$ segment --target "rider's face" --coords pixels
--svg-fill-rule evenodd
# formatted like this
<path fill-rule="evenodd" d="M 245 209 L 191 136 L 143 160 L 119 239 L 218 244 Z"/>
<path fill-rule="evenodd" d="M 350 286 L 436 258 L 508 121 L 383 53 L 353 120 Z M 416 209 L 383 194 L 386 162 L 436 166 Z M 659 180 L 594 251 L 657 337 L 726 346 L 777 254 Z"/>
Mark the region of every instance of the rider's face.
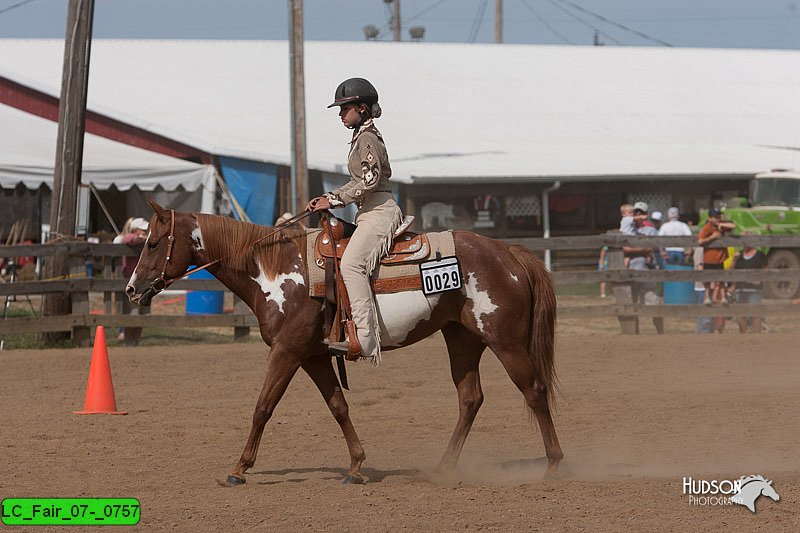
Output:
<path fill-rule="evenodd" d="M 344 125 L 349 128 L 352 128 L 356 126 L 360 123 L 361 119 L 359 112 L 359 105 L 351 104 L 341 105 L 339 115 Z"/>

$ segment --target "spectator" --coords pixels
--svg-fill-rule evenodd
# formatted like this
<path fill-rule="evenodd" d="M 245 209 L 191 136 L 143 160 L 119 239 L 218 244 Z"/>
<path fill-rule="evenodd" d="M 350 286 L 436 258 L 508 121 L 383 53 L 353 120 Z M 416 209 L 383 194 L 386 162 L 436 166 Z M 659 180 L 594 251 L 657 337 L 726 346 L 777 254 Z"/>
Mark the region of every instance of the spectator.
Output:
<path fill-rule="evenodd" d="M 620 206 L 620 214 L 621 218 L 619 230 L 622 234 L 634 236 L 636 233 L 634 222 L 633 213 L 634 209 L 632 204 L 627 203 Z"/>
<path fill-rule="evenodd" d="M 643 225 L 654 228 L 657 232 L 661 225 L 662 213 L 659 211 L 654 211 L 649 217 L 644 219 Z M 665 258 L 662 250 L 659 248 L 654 250 L 653 260 L 658 269 L 665 270 L 666 266 Z"/>
<path fill-rule="evenodd" d="M 768 265 L 766 256 L 754 247 L 750 245 L 745 245 L 744 250 L 734 256 L 734 263 L 733 268 L 738 269 L 765 269 Z M 763 304 L 762 282 L 758 281 L 742 281 L 732 284 L 736 290 L 736 303 L 753 304 Z M 739 329 L 741 333 L 745 333 L 749 327 L 753 333 L 761 333 L 762 329 L 762 320 L 761 316 L 740 316 L 738 319 Z"/>
<path fill-rule="evenodd" d="M 121 233 L 115 236 L 112 242 L 114 244 L 121 244 L 125 236 L 129 235 L 132 231 L 131 226 L 133 222 L 138 219 L 133 217 L 129 217 L 123 226 Z"/>
<path fill-rule="evenodd" d="M 133 230 L 132 230 L 131 226 L 134 220 L 138 220 L 134 217 L 129 217 L 124 224 L 120 233 L 113 238 L 112 243 L 115 244 L 122 244 L 123 240 L 127 235 L 131 234 Z M 120 327 L 118 331 L 118 340 L 124 340 L 124 327 Z M 121 297 L 127 299 L 123 294 Z M 124 257 L 123 259 L 123 265 L 124 263 Z M 123 307 L 124 309 L 124 302 Z"/>
<path fill-rule="evenodd" d="M 663 216 L 662 212 L 658 211 L 654 211 L 650 216 L 650 220 L 652 224 L 656 229 L 660 229 L 662 222 Z"/>
<path fill-rule="evenodd" d="M 661 301 L 657 291 L 657 283 L 649 281 L 632 283 L 633 304 L 642 303 L 646 305 L 658 305 Z M 648 271 L 648 264 L 653 264 L 653 247 L 635 247 L 623 246 L 624 253 L 630 257 L 628 268 L 632 270 Z M 644 224 L 648 214 L 648 205 L 644 202 L 635 202 L 633 217 L 637 235 L 648 236 L 654 236 L 658 234 L 655 228 Z M 653 317 L 653 321 L 656 331 L 660 334 L 664 333 L 663 317 Z"/>
<path fill-rule="evenodd" d="M 691 230 L 687 224 L 679 220 L 679 211 L 677 207 L 670 207 L 667 214 L 668 220 L 659 229 L 658 236 L 692 236 Z M 684 264 L 691 250 L 691 248 L 688 253 L 684 247 L 669 246 L 664 249 L 666 253 L 666 262 L 669 264 Z"/>
<path fill-rule="evenodd" d="M 137 256 L 127 256 L 122 258 L 122 271 L 124 278 L 129 279 L 132 275 L 138 262 L 138 259 L 147 236 L 149 224 L 144 218 L 136 218 L 131 223 L 131 232 L 123 238 L 122 243 L 131 247 L 136 251 Z M 127 346 L 135 346 L 139 344 L 142 331 L 142 327 L 126 327 L 120 336 Z M 149 314 L 149 308 L 136 306 L 130 302 L 129 298 L 123 298 L 123 313 L 132 315 L 145 314 Z"/>
<path fill-rule="evenodd" d="M 289 212 L 285 212 L 279 217 L 275 220 L 275 222 L 274 226 L 278 226 L 286 222 L 291 219 L 293 215 Z"/>
<path fill-rule="evenodd" d="M 721 211 L 715 208 L 710 208 L 708 214 L 708 219 L 700 231 L 697 238 L 698 244 L 704 247 L 703 265 L 705 270 L 724 270 L 724 263 L 728 256 L 727 248 L 723 247 L 715 248 L 707 247 L 708 244 L 719 239 L 727 232 L 736 228 L 734 223 L 721 221 Z M 705 282 L 705 288 L 704 305 L 711 305 L 716 302 L 728 305 L 728 300 L 723 290 L 722 283 L 718 282 Z"/>

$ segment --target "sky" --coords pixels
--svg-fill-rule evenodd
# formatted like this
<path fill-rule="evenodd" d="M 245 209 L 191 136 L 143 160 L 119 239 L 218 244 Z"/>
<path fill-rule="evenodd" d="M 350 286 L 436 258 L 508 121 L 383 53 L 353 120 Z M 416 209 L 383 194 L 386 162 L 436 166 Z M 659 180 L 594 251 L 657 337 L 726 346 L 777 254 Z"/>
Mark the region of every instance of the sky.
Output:
<path fill-rule="evenodd" d="M 504 43 L 591 45 L 597 32 L 601 44 L 625 46 L 666 46 L 691 47 L 800 49 L 800 0 L 504 0 Z M 286 39 L 288 31 L 288 0 L 95 0 L 94 37 L 141 39 Z M 495 0 L 400 0 L 403 40 L 410 40 L 407 28 L 417 25 L 425 27 L 425 42 L 493 43 Z M 303 0 L 304 31 L 306 40 L 364 40 L 362 27 L 371 23 L 381 30 L 378 40 L 391 40 L 388 6 L 384 0 Z M 68 0 L 0 0 L 0 38 L 64 38 Z"/>

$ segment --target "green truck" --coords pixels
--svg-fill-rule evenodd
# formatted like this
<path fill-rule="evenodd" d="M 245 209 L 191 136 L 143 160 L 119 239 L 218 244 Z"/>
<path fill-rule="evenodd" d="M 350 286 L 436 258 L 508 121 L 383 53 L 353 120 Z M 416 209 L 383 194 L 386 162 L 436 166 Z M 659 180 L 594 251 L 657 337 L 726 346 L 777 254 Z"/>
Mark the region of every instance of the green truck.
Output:
<path fill-rule="evenodd" d="M 748 207 L 746 202 L 738 202 L 741 206 L 736 206 L 737 202 L 729 202 L 723 211 L 723 217 L 736 224 L 736 235 L 746 231 L 756 235 L 800 235 L 800 172 L 775 170 L 756 175 L 751 188 L 751 199 Z M 770 268 L 800 268 L 800 248 L 772 248 L 762 250 L 767 254 Z M 800 280 L 766 283 L 764 287 L 764 295 L 769 298 L 794 298 L 800 289 Z"/>

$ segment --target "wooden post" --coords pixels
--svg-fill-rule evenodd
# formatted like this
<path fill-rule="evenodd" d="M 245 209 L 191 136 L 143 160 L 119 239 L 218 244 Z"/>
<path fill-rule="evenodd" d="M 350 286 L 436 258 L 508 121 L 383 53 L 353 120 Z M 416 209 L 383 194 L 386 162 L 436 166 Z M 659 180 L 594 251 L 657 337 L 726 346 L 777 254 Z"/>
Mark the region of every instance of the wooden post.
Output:
<path fill-rule="evenodd" d="M 632 294 L 631 282 L 620 283 L 615 281 L 612 286 L 617 305 L 624 305 L 633 303 Z M 609 270 L 625 270 L 624 259 L 624 252 L 620 249 L 614 249 L 610 248 L 607 253 Z M 636 334 L 639 332 L 637 316 L 618 316 L 622 334 Z"/>
<path fill-rule="evenodd" d="M 503 0 L 495 0 L 495 11 L 494 42 L 499 44 L 503 42 Z"/>
<path fill-rule="evenodd" d="M 103 294 L 103 313 L 109 315 L 114 314 L 114 293 L 106 290 Z M 113 259 L 109 257 L 104 257 L 103 279 L 113 279 Z"/>
<path fill-rule="evenodd" d="M 250 309 L 244 301 L 234 294 L 234 306 L 233 310 L 235 315 L 246 315 L 250 313 Z M 234 341 L 245 341 L 249 337 L 250 331 L 250 327 L 240 327 L 234 327 Z"/>
<path fill-rule="evenodd" d="M 59 114 L 54 178 L 51 198 L 50 229 L 51 238 L 74 235 L 75 231 L 78 190 L 81 181 L 83 146 L 85 127 L 85 111 L 88 88 L 89 61 L 92 30 L 94 0 L 70 0 L 68 9 Z M 66 315 L 70 312 L 70 294 L 49 294 L 45 296 L 43 310 L 45 316 Z M 44 276 L 49 279 L 67 276 L 70 270 L 69 258 L 62 256 L 49 257 Z M 62 332 L 44 335 L 45 343 L 52 344 L 67 338 Z"/>
<path fill-rule="evenodd" d="M 71 313 L 74 315 L 87 315 L 90 311 L 89 294 L 87 290 L 84 292 L 71 292 Z M 83 326 L 74 326 L 72 329 L 72 340 L 74 345 L 80 347 L 86 347 L 90 345 L 91 335 L 91 331 L 89 327 Z M 73 256 L 70 267 L 70 278 L 76 278 L 85 277 L 86 273 L 85 258 L 78 256 Z"/>
<path fill-rule="evenodd" d="M 393 34 L 393 41 L 401 41 L 401 30 L 400 7 L 400 0 L 392 0 L 392 12 L 391 23 Z"/>
<path fill-rule="evenodd" d="M 303 16 L 303 0 L 289 0 L 289 50 L 290 60 L 291 144 L 292 157 L 291 168 L 292 196 L 292 207 L 291 211 L 295 214 L 302 212 L 309 200 L 308 175 L 306 156 L 305 104 L 304 87 Z"/>

